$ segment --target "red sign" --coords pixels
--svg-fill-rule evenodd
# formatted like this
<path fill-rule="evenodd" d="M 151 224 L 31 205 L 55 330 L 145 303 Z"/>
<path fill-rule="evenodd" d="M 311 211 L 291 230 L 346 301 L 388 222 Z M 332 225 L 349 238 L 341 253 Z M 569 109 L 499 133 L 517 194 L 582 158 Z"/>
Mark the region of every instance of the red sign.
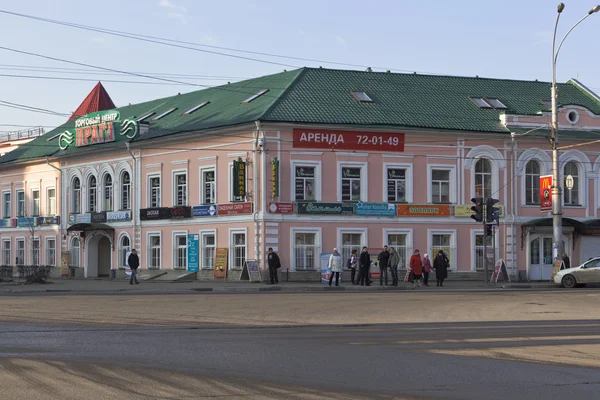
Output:
<path fill-rule="evenodd" d="M 356 131 L 328 130 L 305 129 L 293 129 L 293 148 L 316 149 L 351 150 L 368 151 L 404 152 L 405 133 L 360 132 Z"/>
<path fill-rule="evenodd" d="M 286 214 L 292 214 L 294 211 L 294 204 L 292 203 L 285 203 L 273 202 L 269 204 L 269 213 Z"/>
<path fill-rule="evenodd" d="M 540 176 L 540 211 L 552 211 L 552 197 L 553 175 L 546 175 L 544 176 Z"/>
<path fill-rule="evenodd" d="M 252 214 L 252 203 L 248 202 L 244 203 L 240 203 L 220 204 L 218 206 L 218 215 L 221 216 L 229 215 L 248 214 Z"/>

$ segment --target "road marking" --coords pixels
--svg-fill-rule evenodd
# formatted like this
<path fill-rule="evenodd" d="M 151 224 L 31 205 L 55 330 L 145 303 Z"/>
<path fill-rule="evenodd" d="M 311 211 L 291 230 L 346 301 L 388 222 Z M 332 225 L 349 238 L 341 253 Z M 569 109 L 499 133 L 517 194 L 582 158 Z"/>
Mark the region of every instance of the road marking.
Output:
<path fill-rule="evenodd" d="M 445 344 L 468 343 L 504 342 L 516 342 L 520 341 L 524 342 L 528 341 L 555 340 L 565 341 L 574 340 L 600 340 L 600 335 L 565 336 L 549 336 L 539 335 L 541 336 L 521 337 L 503 337 L 481 338 L 449 339 L 414 340 L 385 341 L 373 342 L 375 341 L 355 342 L 349 342 L 346 344 L 355 345 L 370 345 L 393 344 Z"/>

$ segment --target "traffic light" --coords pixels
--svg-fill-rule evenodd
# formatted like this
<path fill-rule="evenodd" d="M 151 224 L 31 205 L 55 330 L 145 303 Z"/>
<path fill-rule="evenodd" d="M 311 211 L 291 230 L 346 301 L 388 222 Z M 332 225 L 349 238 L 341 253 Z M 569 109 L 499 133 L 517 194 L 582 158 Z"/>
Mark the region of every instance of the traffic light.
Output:
<path fill-rule="evenodd" d="M 500 220 L 499 219 L 499 212 L 502 210 L 498 207 L 494 207 L 494 204 L 498 203 L 499 201 L 498 199 L 488 198 L 486 201 L 486 222 L 493 222 L 497 219 Z M 496 215 L 498 215 L 498 217 L 496 218 L 495 214 Z"/>
<path fill-rule="evenodd" d="M 485 235 L 486 237 L 491 236 L 493 236 L 493 225 L 489 224 L 486 224 L 485 229 Z"/>
<path fill-rule="evenodd" d="M 475 205 L 471 207 L 471 211 L 475 212 L 474 213 L 471 217 L 473 219 L 477 222 L 482 222 L 483 220 L 483 198 L 478 197 L 470 199 L 472 200 L 470 201 Z"/>

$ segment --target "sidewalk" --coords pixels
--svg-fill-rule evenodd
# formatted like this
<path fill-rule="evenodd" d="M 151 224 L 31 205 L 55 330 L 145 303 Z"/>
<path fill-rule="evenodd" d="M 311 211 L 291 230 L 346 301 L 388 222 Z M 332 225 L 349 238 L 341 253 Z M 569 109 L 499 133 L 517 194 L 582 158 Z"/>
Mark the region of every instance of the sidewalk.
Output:
<path fill-rule="evenodd" d="M 558 288 L 558 285 L 548 282 L 512 283 L 507 282 L 491 283 L 487 287 L 483 282 L 469 281 L 452 281 L 446 282 L 444 287 L 431 286 L 418 288 L 413 290 L 406 283 L 400 283 L 398 287 L 373 285 L 369 287 L 363 287 L 350 284 L 344 284 L 338 287 L 329 287 L 328 285 L 316 282 L 285 282 L 275 285 L 271 285 L 263 283 L 253 283 L 246 281 L 203 281 L 183 282 L 145 281 L 137 285 L 129 285 L 128 281 L 124 280 L 92 279 L 54 279 L 50 283 L 25 285 L 12 282 L 0 282 L 0 295 L 13 294 L 40 293 L 58 293 L 107 294 L 121 293 L 126 294 L 171 294 L 214 293 L 244 293 L 277 292 L 295 293 L 310 292 L 335 292 L 339 291 L 354 292 L 408 291 L 453 291 L 519 289 L 543 289 Z"/>

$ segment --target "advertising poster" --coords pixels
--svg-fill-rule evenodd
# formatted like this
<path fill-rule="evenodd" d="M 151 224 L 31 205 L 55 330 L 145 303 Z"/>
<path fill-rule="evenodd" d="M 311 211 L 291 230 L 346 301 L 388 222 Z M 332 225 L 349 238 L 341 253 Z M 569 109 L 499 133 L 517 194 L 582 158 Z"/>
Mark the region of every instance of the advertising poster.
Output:
<path fill-rule="evenodd" d="M 199 234 L 188 234 L 188 241 L 187 239 L 188 247 L 188 272 L 198 272 L 199 268 L 199 259 L 198 255 L 199 251 Z"/>
<path fill-rule="evenodd" d="M 216 248 L 215 260 L 214 279 L 225 279 L 227 272 L 227 262 L 228 248 Z"/>
<path fill-rule="evenodd" d="M 540 176 L 540 211 L 552 211 L 552 197 L 553 175 L 546 175 L 544 176 Z"/>

